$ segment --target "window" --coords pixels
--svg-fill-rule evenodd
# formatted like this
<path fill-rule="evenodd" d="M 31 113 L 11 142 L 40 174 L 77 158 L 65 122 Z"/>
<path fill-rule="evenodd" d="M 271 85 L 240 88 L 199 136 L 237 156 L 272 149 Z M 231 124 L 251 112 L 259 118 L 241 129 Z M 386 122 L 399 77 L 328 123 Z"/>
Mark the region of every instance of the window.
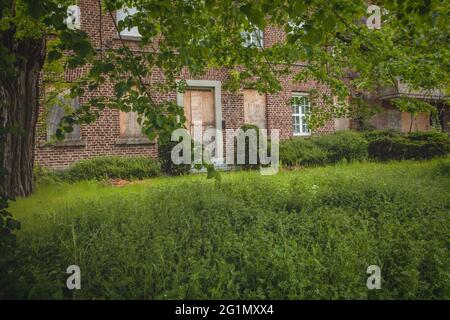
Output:
<path fill-rule="evenodd" d="M 243 43 L 244 47 L 252 47 L 263 48 L 263 31 L 257 28 L 253 31 L 245 31 L 241 33 L 243 39 Z"/>
<path fill-rule="evenodd" d="M 120 21 L 125 21 L 126 17 L 131 16 L 138 12 L 136 8 L 125 8 L 123 9 L 119 9 L 117 12 L 117 23 L 119 24 Z M 121 31 L 120 32 L 121 37 L 122 36 L 141 37 L 137 27 L 133 27 L 130 29 L 131 28 L 126 28 Z"/>
<path fill-rule="evenodd" d="M 80 8 L 76 5 L 69 5 L 67 9 L 67 17 L 65 21 L 66 24 L 69 30 L 76 30 L 80 29 L 81 25 L 81 13 Z"/>
<path fill-rule="evenodd" d="M 309 99 L 307 94 L 295 94 L 292 99 L 293 124 L 293 135 L 310 135 L 310 130 L 307 124 L 307 120 L 309 116 L 310 108 L 310 104 Z"/>
<path fill-rule="evenodd" d="M 56 133 L 62 118 L 71 111 L 79 108 L 79 99 L 77 98 L 72 99 L 60 98 L 60 102 L 53 105 L 49 113 L 47 121 L 47 141 L 51 141 Z M 69 133 L 65 133 L 65 141 L 81 140 L 81 131 L 79 125 L 73 125 L 73 131 Z M 65 110 L 70 109 L 66 114 Z"/>
<path fill-rule="evenodd" d="M 142 128 L 140 124 L 138 122 L 138 114 L 135 112 L 126 112 L 120 111 L 120 138 L 143 138 L 144 136 L 142 132 Z"/>
<path fill-rule="evenodd" d="M 265 94 L 259 94 L 257 90 L 251 89 L 244 89 L 243 95 L 244 97 L 244 118 L 245 124 L 250 124 L 257 125 L 261 129 L 266 129 L 266 98 Z"/>
<path fill-rule="evenodd" d="M 292 35 L 296 33 L 298 31 L 302 29 L 303 29 L 304 23 L 305 22 L 301 22 L 297 23 L 290 20 L 289 22 L 288 20 L 288 28 L 291 30 L 287 33 L 291 35 Z"/>

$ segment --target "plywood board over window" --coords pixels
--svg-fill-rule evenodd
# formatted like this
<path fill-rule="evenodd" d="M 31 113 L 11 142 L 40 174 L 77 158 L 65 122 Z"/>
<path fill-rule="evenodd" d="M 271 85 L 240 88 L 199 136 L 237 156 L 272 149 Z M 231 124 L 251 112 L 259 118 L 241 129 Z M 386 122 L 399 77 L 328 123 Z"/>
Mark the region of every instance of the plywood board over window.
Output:
<path fill-rule="evenodd" d="M 120 138 L 141 138 L 143 137 L 142 128 L 139 124 L 137 120 L 139 115 L 135 112 L 126 112 L 120 111 Z"/>
<path fill-rule="evenodd" d="M 391 129 L 400 130 L 401 130 L 401 112 L 398 110 L 391 109 L 393 110 L 387 110 L 387 127 Z"/>
<path fill-rule="evenodd" d="M 252 124 L 257 126 L 262 129 L 266 129 L 266 96 L 263 94 L 259 94 L 257 90 L 251 89 L 244 89 L 244 120 L 246 124 Z"/>
<path fill-rule="evenodd" d="M 194 126 L 201 126 L 203 131 L 209 128 L 215 128 L 215 118 L 214 97 L 214 93 L 212 89 L 189 89 L 185 91 L 183 99 L 184 108 L 184 112 L 186 119 L 186 127 L 192 135 Z"/>
<path fill-rule="evenodd" d="M 53 105 L 48 115 L 47 122 L 47 140 L 52 141 L 62 119 L 67 113 L 63 109 L 68 109 L 75 110 L 79 108 L 79 98 L 70 99 L 61 97 L 58 101 L 61 101 Z M 65 133 L 65 141 L 81 140 L 81 131 L 79 125 L 73 125 L 72 132 L 68 133 Z"/>
<path fill-rule="evenodd" d="M 429 113 L 419 113 L 414 119 L 413 117 L 412 126 L 411 128 L 411 114 L 404 112 L 402 112 L 401 117 L 401 130 L 404 132 L 409 132 L 410 128 L 413 131 L 426 131 L 430 130 L 430 117 Z"/>

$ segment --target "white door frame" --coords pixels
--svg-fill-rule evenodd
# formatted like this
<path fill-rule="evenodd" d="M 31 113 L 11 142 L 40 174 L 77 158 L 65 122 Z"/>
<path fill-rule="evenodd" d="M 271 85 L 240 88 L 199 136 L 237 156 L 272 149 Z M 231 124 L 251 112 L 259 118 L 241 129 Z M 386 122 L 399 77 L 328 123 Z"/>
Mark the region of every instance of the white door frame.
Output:
<path fill-rule="evenodd" d="M 186 80 L 186 89 L 205 88 L 209 88 L 213 89 L 214 95 L 215 120 L 216 138 L 216 157 L 212 158 L 213 163 L 218 164 L 224 164 L 223 149 L 222 117 L 221 90 L 221 81 L 209 80 Z M 184 108 L 184 92 L 177 92 L 177 105 L 178 105 Z"/>

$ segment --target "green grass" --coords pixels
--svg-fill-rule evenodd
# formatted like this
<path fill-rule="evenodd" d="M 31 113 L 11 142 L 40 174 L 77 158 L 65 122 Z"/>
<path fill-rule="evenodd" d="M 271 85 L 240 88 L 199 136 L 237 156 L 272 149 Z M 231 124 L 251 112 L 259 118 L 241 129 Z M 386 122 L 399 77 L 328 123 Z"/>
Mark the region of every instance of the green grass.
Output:
<path fill-rule="evenodd" d="M 449 178 L 450 158 L 421 162 L 364 163 L 282 172 L 274 176 L 262 176 L 257 172 L 223 173 L 221 183 L 206 179 L 204 175 L 146 180 L 120 188 L 97 182 L 59 183 L 41 186 L 33 196 L 11 204 L 11 211 L 24 227 L 18 233 L 18 251 L 10 278 L 1 280 L 0 297 L 29 298 L 127 299 L 306 299 L 445 298 L 450 298 L 449 251 Z M 73 264 L 80 266 L 82 289 L 75 292 L 65 290 L 66 268 Z M 366 267 L 376 264 L 382 268 L 382 289 L 369 291 L 366 286 Z"/>

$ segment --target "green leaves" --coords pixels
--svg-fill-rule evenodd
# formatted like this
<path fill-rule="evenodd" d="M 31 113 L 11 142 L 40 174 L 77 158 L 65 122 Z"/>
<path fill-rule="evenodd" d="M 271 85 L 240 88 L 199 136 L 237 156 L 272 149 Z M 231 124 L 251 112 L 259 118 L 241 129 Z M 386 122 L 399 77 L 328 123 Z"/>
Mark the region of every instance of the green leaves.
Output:
<path fill-rule="evenodd" d="M 113 96 L 97 97 L 89 99 L 76 121 L 92 121 L 99 113 L 90 109 L 118 108 L 123 111 L 133 110 L 139 114 L 147 135 L 152 138 L 170 134 L 170 130 L 179 127 L 177 116 L 183 124 L 183 113 L 159 98 L 171 95 L 183 85 L 177 81 L 186 73 L 192 78 L 201 78 L 210 68 L 225 68 L 230 72 L 223 86 L 230 91 L 236 91 L 243 87 L 253 87 L 262 92 L 274 93 L 282 89 L 279 78 L 289 75 L 297 81 L 316 81 L 331 90 L 317 98 L 327 106 L 312 116 L 312 124 L 318 125 L 332 116 L 333 109 L 326 96 L 337 95 L 341 97 L 347 95 L 347 84 L 342 81 L 350 69 L 356 75 L 350 84 L 358 89 L 375 92 L 376 88 L 388 84 L 398 77 L 418 88 L 449 87 L 450 50 L 446 48 L 448 7 L 435 1 L 418 1 L 386 2 L 381 12 L 388 11 L 381 30 L 372 33 L 361 21 L 367 10 L 366 3 L 347 0 L 326 2 L 316 0 L 287 2 L 278 0 L 226 1 L 207 0 L 203 1 L 159 1 L 155 0 L 107 1 L 113 16 L 115 10 L 125 7 L 136 7 L 139 11 L 118 24 L 120 28 L 137 27 L 142 36 L 138 49 L 133 46 L 103 48 L 101 56 L 94 50 L 85 32 L 67 29 L 63 22 L 67 8 L 57 0 L 25 1 L 28 15 L 44 25 L 46 32 L 56 34 L 59 44 L 51 47 L 47 56 L 48 62 L 61 62 L 61 70 L 93 64 L 83 83 L 74 83 L 73 93 L 80 95 L 97 90 L 99 86 L 110 81 L 113 87 Z M 242 47 L 242 31 L 267 28 L 263 39 L 268 41 L 264 48 Z M 0 46 L 1 66 L 13 60 Z M 300 72 L 290 67 L 300 61 L 305 65 Z M 287 42 L 275 29 L 288 30 Z M 164 74 L 164 80 L 158 75 Z"/>
<path fill-rule="evenodd" d="M 408 96 L 402 96 L 404 97 L 392 99 L 393 104 L 400 110 L 404 112 L 408 112 L 414 116 L 421 112 L 437 112 L 436 107 L 433 106 L 425 101 L 414 98 L 406 97 Z"/>
<path fill-rule="evenodd" d="M 49 52 L 47 57 L 48 61 L 48 62 L 52 62 L 57 60 L 63 57 L 61 51 L 57 50 L 53 50 Z"/>
<path fill-rule="evenodd" d="M 6 227 L 10 229 L 11 230 L 17 230 L 21 228 L 21 223 L 18 221 L 9 217 L 7 217 L 6 220 Z"/>
<path fill-rule="evenodd" d="M 257 6 L 257 3 L 251 2 L 241 5 L 240 10 L 243 12 L 250 23 L 259 28 L 262 29 L 266 26 L 265 14 L 261 9 L 261 8 Z"/>
<path fill-rule="evenodd" d="M 37 20 L 49 13 L 46 9 L 46 5 L 48 5 L 49 1 L 35 0 L 24 0 L 23 2 L 26 4 L 27 12 L 31 17 Z"/>

